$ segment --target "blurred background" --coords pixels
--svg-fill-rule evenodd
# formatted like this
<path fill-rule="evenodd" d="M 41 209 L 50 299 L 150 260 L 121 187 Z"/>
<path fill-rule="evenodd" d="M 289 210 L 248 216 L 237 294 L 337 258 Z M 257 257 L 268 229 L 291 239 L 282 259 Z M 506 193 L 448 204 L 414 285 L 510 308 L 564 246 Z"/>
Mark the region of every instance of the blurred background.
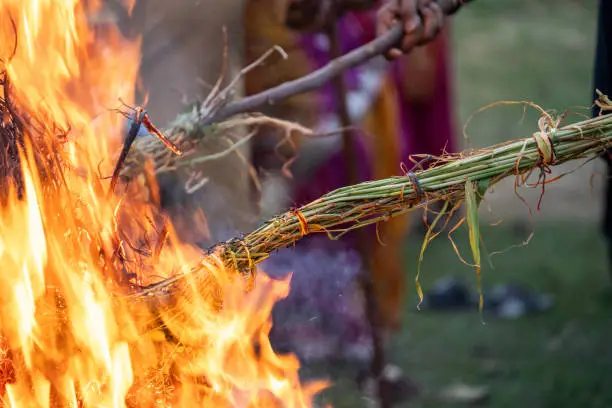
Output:
<path fill-rule="evenodd" d="M 422 236 L 413 233 L 404 246 L 409 286 L 402 329 L 392 338 L 388 352 L 390 359 L 421 387 L 420 396 L 401 407 L 453 407 L 480 403 L 490 407 L 612 407 L 612 387 L 608 386 L 612 370 L 612 314 L 612 282 L 606 266 L 606 255 L 600 225 L 604 163 L 598 159 L 547 187 L 540 213 L 535 210 L 539 191 L 521 191 L 531 205 L 534 214 L 514 195 L 513 180 L 501 184 L 488 196 L 481 212 L 484 243 L 490 253 L 521 245 L 535 227 L 535 234 L 527 246 L 514 248 L 483 261 L 483 286 L 485 290 L 500 284 L 519 285 L 532 293 L 551 295 L 555 299 L 552 307 L 539 313 L 517 313 L 513 319 L 480 313 L 474 308 L 446 311 L 418 310 L 414 280 Z M 461 127 L 473 113 L 485 105 L 502 100 L 532 101 L 546 109 L 571 109 L 578 114 L 589 115 L 594 57 L 597 2 L 593 0 L 493 0 L 478 0 L 463 10 L 452 20 L 451 33 L 458 123 Z M 516 106 L 495 106 L 475 116 L 466 131 L 470 141 L 462 140 L 463 146 L 481 147 L 529 135 L 534 131 L 539 113 Z M 421 281 L 425 292 L 433 290 L 441 277 L 462 278 L 471 289 L 475 288 L 474 270 L 460 262 L 444 234 L 426 250 Z M 354 369 L 350 365 L 317 363 L 306 367 L 314 374 L 330 376 L 335 385 L 323 395 L 338 408 L 366 406 L 354 382 Z M 457 246 L 465 254 L 469 254 L 466 229 L 460 229 L 456 235 Z M 576 161 L 554 172 L 572 170 L 581 163 Z M 575 114 L 566 121 L 580 120 Z"/>

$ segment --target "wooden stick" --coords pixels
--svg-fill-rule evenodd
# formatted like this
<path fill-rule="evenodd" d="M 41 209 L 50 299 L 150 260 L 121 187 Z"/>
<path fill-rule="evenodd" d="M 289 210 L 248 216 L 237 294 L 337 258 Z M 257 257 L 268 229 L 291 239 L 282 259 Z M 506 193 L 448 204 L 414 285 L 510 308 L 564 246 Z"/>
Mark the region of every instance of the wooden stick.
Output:
<path fill-rule="evenodd" d="M 397 44 L 402 38 L 403 28 L 398 25 L 385 34 L 366 44 L 330 62 L 325 66 L 303 77 L 283 83 L 267 90 L 226 105 L 206 120 L 204 124 L 209 124 L 221 121 L 237 114 L 256 111 L 266 104 L 271 105 L 295 95 L 312 91 L 322 86 L 345 71 L 382 54 Z M 438 0 L 442 9 L 447 16 L 454 15 L 462 6 L 474 0 Z M 413 48 L 417 45 L 415 37 Z"/>

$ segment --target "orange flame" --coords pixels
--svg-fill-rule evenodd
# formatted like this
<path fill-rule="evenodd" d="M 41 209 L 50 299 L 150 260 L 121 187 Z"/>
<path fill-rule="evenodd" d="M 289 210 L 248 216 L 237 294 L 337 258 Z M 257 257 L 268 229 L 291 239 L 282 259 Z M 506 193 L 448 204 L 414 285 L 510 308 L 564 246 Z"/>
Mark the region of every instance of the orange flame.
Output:
<path fill-rule="evenodd" d="M 200 264 L 209 274 L 189 277 L 179 296 L 153 313 L 148 305 L 128 302 L 112 293 L 128 284 L 146 284 L 175 272 L 188 272 L 190 262 L 203 257 L 199 250 L 179 242 L 171 226 L 152 203 L 144 183 L 129 185 L 129 194 L 107 196 L 108 182 L 100 176 L 112 172 L 113 163 L 109 159 L 120 148 L 123 117 L 109 111 L 120 100 L 133 103 L 139 56 L 139 41 L 128 42 L 113 28 L 104 33 L 104 42 L 88 27 L 87 15 L 100 9 L 99 1 L 59 0 L 0 0 L 0 71 L 6 74 L 0 109 L 5 127 L 10 120 L 21 123 L 25 146 L 19 154 L 24 187 L 21 194 L 16 184 L 9 189 L 7 203 L 0 208 L 0 264 L 4 267 L 0 279 L 0 392 L 7 407 L 111 406 L 116 407 L 216 406 L 257 407 L 308 407 L 324 383 L 301 386 L 298 374 L 299 364 L 295 357 L 276 355 L 269 344 L 270 316 L 274 303 L 288 294 L 290 280 L 274 281 L 260 274 L 254 289 L 245 293 L 246 283 L 213 256 Z M 148 243 L 155 253 L 138 248 Z"/>

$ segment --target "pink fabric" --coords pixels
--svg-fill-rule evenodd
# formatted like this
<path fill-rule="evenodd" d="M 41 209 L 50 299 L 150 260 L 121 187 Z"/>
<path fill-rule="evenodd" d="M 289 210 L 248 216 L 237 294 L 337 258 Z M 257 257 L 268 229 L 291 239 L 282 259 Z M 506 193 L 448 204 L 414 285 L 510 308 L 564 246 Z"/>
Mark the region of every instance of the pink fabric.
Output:
<path fill-rule="evenodd" d="M 398 96 L 397 104 L 400 108 L 401 124 L 397 131 L 400 135 L 401 158 L 410 168 L 409 155 L 416 154 L 441 155 L 443 151 L 454 152 L 456 148 L 453 119 L 451 81 L 447 38 L 443 37 L 442 50 L 436 65 L 436 87 L 434 96 L 428 103 L 418 104 L 408 101 L 401 91 L 397 92 Z M 341 152 L 326 161 L 314 176 L 298 187 L 295 197 L 295 205 L 302 205 L 332 190 L 347 185 L 347 180 L 344 160 Z M 374 22 L 375 12 L 365 12 L 346 15 L 341 21 L 343 50 L 347 52 L 372 40 L 375 36 Z M 318 67 L 330 62 L 330 55 L 319 46 L 315 35 L 304 35 L 301 41 L 302 45 Z M 360 181 L 365 181 L 372 177 L 371 169 L 372 157 L 367 151 L 363 139 L 358 137 L 356 162 L 361 164 L 359 171 Z M 327 84 L 319 93 L 322 103 L 322 114 L 337 111 L 331 84 Z M 399 61 L 392 64 L 386 74 L 391 75 L 399 90 L 403 89 L 403 81 L 408 72 L 404 72 Z M 345 74 L 348 88 L 360 87 L 358 72 L 367 68 L 362 66 L 350 70 Z M 397 163 L 397 175 L 401 175 L 400 163 Z"/>

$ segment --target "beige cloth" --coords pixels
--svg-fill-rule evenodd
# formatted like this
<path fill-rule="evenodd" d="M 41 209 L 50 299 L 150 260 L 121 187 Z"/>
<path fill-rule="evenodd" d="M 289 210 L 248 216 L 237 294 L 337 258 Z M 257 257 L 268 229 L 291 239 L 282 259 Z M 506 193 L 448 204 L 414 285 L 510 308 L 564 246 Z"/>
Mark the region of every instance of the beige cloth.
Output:
<path fill-rule="evenodd" d="M 142 34 L 141 88 L 145 90 L 140 95 L 148 94 L 147 110 L 153 122 L 160 128 L 166 127 L 185 107 L 185 103 L 203 99 L 210 89 L 202 83 L 215 84 L 221 72 L 224 45 L 223 26 L 227 28 L 228 42 L 228 69 L 226 75 L 226 82 L 231 80 L 244 65 L 243 35 L 244 13 L 244 0 L 138 0 L 141 4 L 137 5 L 131 22 Z M 210 181 L 194 194 L 188 194 L 184 188 L 190 174 L 174 173 L 160 180 L 166 201 L 180 234 L 184 239 L 208 244 L 221 239 L 225 239 L 239 232 L 248 231 L 252 226 L 253 212 L 250 197 L 250 185 L 248 145 L 240 151 L 242 158 L 233 153 L 225 159 L 210 162 L 204 167 L 198 167 Z M 195 228 L 194 214 L 203 209 L 212 236 L 207 240 L 205 236 L 205 228 Z M 211 154 L 228 147 L 217 143 L 210 143 Z M 236 96 L 243 95 L 243 83 L 236 88 Z"/>

